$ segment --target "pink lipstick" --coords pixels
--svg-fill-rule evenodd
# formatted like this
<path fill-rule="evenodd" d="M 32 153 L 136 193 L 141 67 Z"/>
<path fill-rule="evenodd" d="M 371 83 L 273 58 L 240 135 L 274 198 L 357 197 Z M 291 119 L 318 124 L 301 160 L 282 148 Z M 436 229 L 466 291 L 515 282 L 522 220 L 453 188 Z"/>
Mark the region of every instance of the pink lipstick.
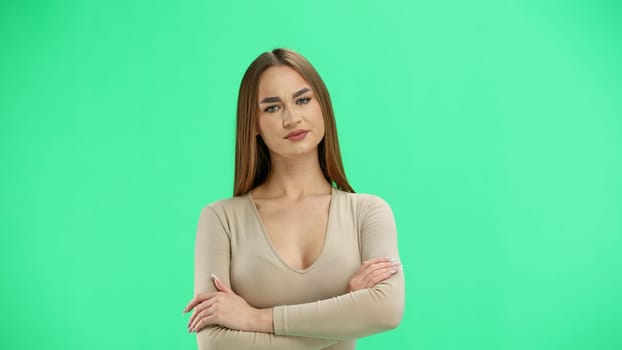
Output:
<path fill-rule="evenodd" d="M 296 130 L 289 133 L 287 135 L 285 138 L 291 141 L 299 141 L 305 138 L 306 134 L 310 131 L 306 130 L 301 130 Z"/>

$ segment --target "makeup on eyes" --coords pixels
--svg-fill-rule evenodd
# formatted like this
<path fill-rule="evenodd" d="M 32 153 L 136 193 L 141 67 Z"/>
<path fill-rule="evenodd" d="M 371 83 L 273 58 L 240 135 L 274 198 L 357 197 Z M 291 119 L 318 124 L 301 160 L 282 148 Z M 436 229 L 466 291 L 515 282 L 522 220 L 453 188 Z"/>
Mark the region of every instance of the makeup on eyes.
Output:
<path fill-rule="evenodd" d="M 299 105 L 303 105 L 309 103 L 313 97 L 309 96 L 305 96 L 299 98 L 294 102 Z M 281 107 L 275 104 L 276 105 L 271 105 L 266 107 L 263 111 L 266 112 L 274 112 L 276 111 L 275 107 L 279 108 Z M 281 102 L 280 98 L 276 97 L 269 97 L 271 98 L 267 98 L 263 99 L 261 103 L 264 103 L 268 101 Z M 307 92 L 306 90 L 302 93 Z"/>

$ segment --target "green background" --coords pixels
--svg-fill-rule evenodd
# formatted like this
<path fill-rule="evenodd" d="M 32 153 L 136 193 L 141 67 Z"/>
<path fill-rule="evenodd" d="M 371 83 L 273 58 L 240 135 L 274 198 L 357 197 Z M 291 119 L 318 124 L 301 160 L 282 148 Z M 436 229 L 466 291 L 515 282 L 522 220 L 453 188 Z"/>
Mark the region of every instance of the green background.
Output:
<path fill-rule="evenodd" d="M 193 291 L 193 240 L 200 209 L 211 201 L 231 196 L 233 183 L 234 117 L 238 85 L 247 66 L 259 53 L 281 46 L 298 50 L 314 64 L 326 82 L 333 98 L 346 171 L 355 190 L 385 197 L 395 212 L 407 284 L 407 305 L 402 325 L 396 330 L 359 340 L 359 349 L 622 349 L 622 5 L 616 1 L 305 1 L 301 2 L 151 1 L 4 1 L 0 4 L 0 212 L 0 309 L 0 349 L 191 349 L 197 347 L 181 312 Z"/>

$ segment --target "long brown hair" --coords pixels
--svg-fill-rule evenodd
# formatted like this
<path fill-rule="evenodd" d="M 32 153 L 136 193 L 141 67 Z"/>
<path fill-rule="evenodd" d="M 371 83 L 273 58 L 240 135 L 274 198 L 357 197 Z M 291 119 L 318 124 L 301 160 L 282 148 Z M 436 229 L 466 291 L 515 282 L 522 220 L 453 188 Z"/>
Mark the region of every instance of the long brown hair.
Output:
<path fill-rule="evenodd" d="M 300 74 L 305 81 L 309 83 L 319 102 L 324 120 L 325 134 L 318 146 L 318 156 L 322 172 L 327 181 L 337 188 L 349 192 L 354 192 L 346 178 L 340 153 L 333 109 L 328 91 L 320 76 L 311 64 L 301 55 L 291 50 L 281 48 L 266 52 L 257 57 L 250 65 L 243 76 L 239 90 L 237 110 L 236 144 L 235 167 L 234 196 L 243 195 L 262 183 L 268 176 L 271 166 L 269 151 L 260 136 L 256 135 L 258 107 L 258 85 L 261 74 L 272 66 L 285 65 L 291 67 Z"/>

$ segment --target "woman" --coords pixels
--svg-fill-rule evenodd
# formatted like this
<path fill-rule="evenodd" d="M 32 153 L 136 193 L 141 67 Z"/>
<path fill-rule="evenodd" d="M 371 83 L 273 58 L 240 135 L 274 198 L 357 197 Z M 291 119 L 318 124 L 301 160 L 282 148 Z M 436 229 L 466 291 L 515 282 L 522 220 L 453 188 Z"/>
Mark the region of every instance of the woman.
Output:
<path fill-rule="evenodd" d="M 203 208 L 198 223 L 195 252 L 195 296 L 183 312 L 195 309 L 188 326 L 190 332 L 197 332 L 198 349 L 355 349 L 355 339 L 397 327 L 402 317 L 404 302 L 404 282 L 399 260 L 395 225 L 391 209 L 381 198 L 371 195 L 355 194 L 346 179 L 341 160 L 333 112 L 328 92 L 319 75 L 307 60 L 291 50 L 277 49 L 260 55 L 249 67 L 242 80 L 238 98 L 234 197 L 213 203 Z"/>

